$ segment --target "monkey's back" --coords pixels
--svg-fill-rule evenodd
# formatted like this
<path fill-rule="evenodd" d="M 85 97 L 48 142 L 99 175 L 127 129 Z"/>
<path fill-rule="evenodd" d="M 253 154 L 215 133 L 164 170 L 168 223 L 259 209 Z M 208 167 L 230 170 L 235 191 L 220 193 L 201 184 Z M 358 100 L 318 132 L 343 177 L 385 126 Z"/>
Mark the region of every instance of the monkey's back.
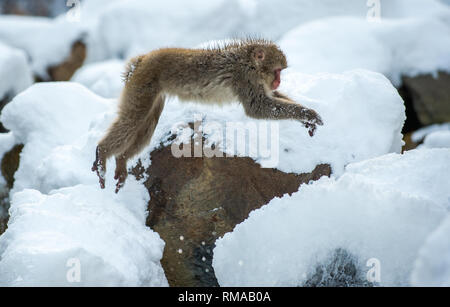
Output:
<path fill-rule="evenodd" d="M 135 70 L 133 77 L 135 81 L 144 85 L 150 83 L 154 86 L 157 86 L 165 95 L 176 96 L 183 100 L 194 100 L 215 103 L 222 103 L 236 100 L 236 96 L 231 87 L 233 72 L 232 68 L 228 63 L 227 57 L 222 53 L 204 49 L 165 48 L 153 51 L 143 56 L 139 65 Z"/>

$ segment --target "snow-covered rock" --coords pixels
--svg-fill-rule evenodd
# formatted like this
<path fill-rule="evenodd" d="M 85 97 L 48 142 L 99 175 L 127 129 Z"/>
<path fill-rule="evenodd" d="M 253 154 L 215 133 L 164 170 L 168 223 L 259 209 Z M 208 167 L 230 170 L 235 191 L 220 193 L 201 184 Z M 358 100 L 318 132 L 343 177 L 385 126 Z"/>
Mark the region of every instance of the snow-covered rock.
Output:
<path fill-rule="evenodd" d="M 450 180 L 450 149 L 426 149 L 407 152 L 403 155 L 391 154 L 347 166 L 346 173 L 339 178 L 324 178 L 312 184 L 301 186 L 297 193 L 272 200 L 269 204 L 251 213 L 249 218 L 215 243 L 213 266 L 221 286 L 301 286 L 314 274 L 317 267 L 326 268 L 336 250 L 345 250 L 356 267 L 358 277 L 364 280 L 370 268 L 365 265 L 377 263 L 380 279 L 375 284 L 388 286 L 409 285 L 410 277 L 420 250 L 429 236 L 445 218 L 450 207 L 450 191 L 448 187 Z M 444 225 L 428 242 L 422 254 L 413 283 L 422 284 L 434 279 L 438 285 L 446 280 L 432 275 L 442 266 L 442 278 L 448 278 L 448 227 Z M 434 251 L 446 251 L 438 262 L 433 260 L 439 255 L 431 255 Z M 331 272 L 324 271 L 323 280 L 332 279 Z"/>
<path fill-rule="evenodd" d="M 28 64 L 26 54 L 22 50 L 10 47 L 2 43 L 0 38 L 0 101 L 8 95 L 12 97 L 32 84 L 33 83 L 31 70 Z"/>
<path fill-rule="evenodd" d="M 450 17 L 450 8 L 445 7 L 441 13 L 430 16 L 399 19 L 383 19 L 378 22 L 369 22 L 365 19 L 353 17 L 337 17 L 318 20 L 297 27 L 283 36 L 279 42 L 281 47 L 287 54 L 289 65 L 293 68 L 307 73 L 326 72 L 340 72 L 356 68 L 363 68 L 382 73 L 397 85 L 401 84 L 401 75 L 415 76 L 419 74 L 431 73 L 436 74 L 438 70 L 450 71 L 450 25 L 448 21 Z"/>
<path fill-rule="evenodd" d="M 121 77 L 125 69 L 125 62 L 117 59 L 107 61 L 89 64 L 84 66 L 76 72 L 71 81 L 79 83 L 85 86 L 95 93 L 106 98 L 118 98 L 124 85 Z"/>
<path fill-rule="evenodd" d="M 442 130 L 444 131 L 436 131 L 429 134 L 425 137 L 423 145 L 418 146 L 420 147 L 435 148 L 450 148 L 450 130 L 448 131 Z"/>
<path fill-rule="evenodd" d="M 411 280 L 411 284 L 414 286 L 419 286 L 450 287 L 450 246 L 449 242 L 450 234 L 450 214 L 448 214 L 446 219 L 441 224 L 429 237 L 419 252 L 419 256 L 414 265 Z"/>
<path fill-rule="evenodd" d="M 413 142 L 418 143 L 422 142 L 425 138 L 428 135 L 434 132 L 443 131 L 450 131 L 450 123 L 444 123 L 440 124 L 436 124 L 424 127 L 412 133 L 411 138 Z"/>
<path fill-rule="evenodd" d="M 44 79 L 48 78 L 47 69 L 62 62 L 69 56 L 73 43 L 83 37 L 83 29 L 81 24 L 69 22 L 64 15 L 55 19 L 43 17 L 37 17 L 5 15 L 0 15 L 0 40 L 11 46 L 24 50 L 28 56 L 32 70 L 37 75 Z"/>
<path fill-rule="evenodd" d="M 140 185 L 132 183 L 124 194 L 118 196 L 102 191 L 95 186 L 82 184 L 72 187 L 55 190 L 46 195 L 36 190 L 27 189 L 14 194 L 11 204 L 9 225 L 7 231 L 0 238 L 0 283 L 6 286 L 166 286 L 167 282 L 160 264 L 164 243 L 157 234 L 145 226 L 146 192 Z"/>
<path fill-rule="evenodd" d="M 120 195 L 115 195 L 113 189 L 99 190 L 97 180 L 90 170 L 96 142 L 112 119 L 115 102 L 99 97 L 77 83 L 39 83 L 20 94 L 7 106 L 2 114 L 2 119 L 11 132 L 14 142 L 25 144 L 21 157 L 20 167 L 15 176 L 15 185 L 12 191 L 9 226 L 7 231 L 0 238 L 0 283 L 4 285 L 70 285 L 65 274 L 71 269 L 65 265 L 79 261 L 81 265 L 81 282 L 72 285 L 124 285 L 129 286 L 168 285 L 160 265 L 164 243 L 158 235 L 145 226 L 147 211 L 148 194 L 143 185 L 130 178 L 127 186 Z M 110 171 L 108 180 L 113 181 Z"/>
<path fill-rule="evenodd" d="M 103 7 L 101 11 L 97 11 L 98 17 L 90 28 L 88 44 L 90 51 L 88 61 L 112 58 L 128 58 L 158 48 L 172 46 L 191 46 L 212 38 L 218 39 L 223 37 L 216 33 L 214 37 L 210 35 L 216 31 L 223 33 L 220 28 L 210 28 L 206 35 L 194 30 L 194 25 L 205 27 L 204 20 L 213 19 L 211 12 L 221 1 L 215 1 L 197 0 L 188 2 L 180 0 L 156 1 L 129 0 L 125 1 L 115 1 Z M 83 9 L 84 14 L 89 15 L 90 11 Z"/>

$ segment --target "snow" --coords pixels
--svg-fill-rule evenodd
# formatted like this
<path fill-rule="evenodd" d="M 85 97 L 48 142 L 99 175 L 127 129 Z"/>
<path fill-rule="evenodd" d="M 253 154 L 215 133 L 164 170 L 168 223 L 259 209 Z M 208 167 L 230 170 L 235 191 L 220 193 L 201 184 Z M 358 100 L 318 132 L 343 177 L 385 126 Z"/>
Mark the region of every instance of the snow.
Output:
<path fill-rule="evenodd" d="M 125 70 L 125 62 L 117 59 L 113 59 L 106 61 L 89 64 L 84 66 L 76 72 L 71 81 L 82 84 L 95 93 L 106 98 L 118 98 L 124 85 L 121 76 Z"/>
<path fill-rule="evenodd" d="M 216 241 L 213 264 L 220 286 L 302 286 L 314 273 L 316 267 L 326 268 L 330 263 L 331 255 L 338 249 L 344 250 L 351 256 L 349 262 L 353 262 L 357 269 L 357 277 L 364 279 L 368 270 L 367 261 L 374 258 L 380 262 L 380 282 L 375 285 L 390 286 L 408 285 L 419 252 L 429 236 L 439 225 L 448 214 L 450 206 L 450 191 L 447 186 L 450 181 L 450 149 L 424 149 L 407 152 L 403 155 L 391 154 L 349 165 L 345 174 L 338 178 L 323 178 L 313 184 L 301 186 L 297 193 L 274 199 L 266 206 L 252 212 L 247 220 L 236 226 L 233 232 Z M 429 258 L 432 251 L 448 248 L 448 227 L 433 236 L 422 254 L 424 273 L 433 273 L 434 265 L 442 264 L 448 273 L 448 258 L 436 262 Z M 323 280 L 331 279 L 330 273 L 325 270 Z"/>
<path fill-rule="evenodd" d="M 401 85 L 401 75 L 414 76 L 427 73 L 435 73 L 439 70 L 450 71 L 450 24 L 448 20 L 450 16 L 450 10 L 446 9 L 447 14 L 438 15 L 426 18 L 384 19 L 379 22 L 368 22 L 364 19 L 352 17 L 338 17 L 319 20 L 297 27 L 283 36 L 279 43 L 282 49 L 286 52 L 290 67 L 306 73 L 325 72 L 340 72 L 356 68 L 362 68 L 382 73 L 390 79 L 396 85 Z"/>
<path fill-rule="evenodd" d="M 434 124 L 420 129 L 414 132 L 411 136 L 412 141 L 416 143 L 421 143 L 417 148 L 450 148 L 450 123 L 444 123 L 442 124 Z"/>
<path fill-rule="evenodd" d="M 412 141 L 416 143 L 420 143 L 424 140 L 426 136 L 434 132 L 441 131 L 450 131 L 450 123 L 445 123 L 441 124 L 435 124 L 424 127 L 414 132 L 411 136 Z"/>
<path fill-rule="evenodd" d="M 419 252 L 419 256 L 415 263 L 411 279 L 411 284 L 414 286 L 419 286 L 450 287 L 450 246 L 448 243 L 450 235 L 450 214 L 448 214 L 446 219 L 441 224 L 429 237 Z"/>
<path fill-rule="evenodd" d="M 1 119 L 11 131 L 15 142 L 25 144 L 21 157 L 20 167 L 15 175 L 15 184 L 11 193 L 10 218 L 7 231 L 0 238 L 0 284 L 14 286 L 38 285 L 79 286 L 103 285 L 114 286 L 166 286 L 167 282 L 160 264 L 164 243 L 157 234 L 145 226 L 147 211 L 148 194 L 142 183 L 130 178 L 121 194 L 116 195 L 111 184 L 107 190 L 100 190 L 95 175 L 89 170 L 94 158 L 95 144 L 113 118 L 116 102 L 99 97 L 78 83 L 38 83 L 17 96 L 3 111 Z M 65 276 L 70 269 L 66 265 L 71 258 L 81 262 L 81 283 L 70 284 Z M 107 181 L 113 182 L 111 171 Z"/>
<path fill-rule="evenodd" d="M 48 67 L 62 62 L 70 53 L 70 49 L 74 41 L 81 39 L 88 45 L 87 63 L 108 60 L 114 58 L 126 59 L 153 49 L 170 46 L 193 47 L 204 41 L 253 35 L 279 40 L 289 57 L 295 57 L 291 64 L 304 73 L 319 72 L 340 72 L 357 68 L 364 68 L 383 73 L 398 85 L 400 74 L 414 75 L 420 73 L 435 73 L 438 69 L 449 70 L 449 25 L 450 7 L 437 1 L 403 0 L 382 1 L 379 7 L 381 22 L 368 22 L 368 14 L 375 8 L 367 4 L 367 0 L 350 0 L 345 2 L 330 0 L 317 1 L 297 0 L 285 0 L 282 5 L 271 0 L 254 1 L 250 0 L 211 1 L 201 0 L 190 1 L 172 0 L 161 2 L 139 0 L 91 1 L 82 1 L 79 22 L 71 22 L 70 15 L 65 13 L 54 19 L 40 17 L 0 16 L 0 39 L 10 45 L 24 50 L 29 55 L 34 73 L 46 79 Z"/>
<path fill-rule="evenodd" d="M 446 130 L 448 131 L 436 131 L 429 134 L 425 137 L 423 145 L 418 145 L 423 147 L 432 148 L 450 148 L 450 130 Z"/>
<path fill-rule="evenodd" d="M 116 197 L 111 193 L 106 193 L 91 185 L 81 185 L 55 190 L 46 196 L 35 190 L 24 190 L 13 195 L 10 220 L 8 230 L 0 239 L 0 251 L 2 255 L 0 263 L 0 284 L 11 286 L 66 286 L 71 285 L 66 276 L 69 269 L 67 264 L 70 259 L 77 259 L 80 263 L 81 281 L 73 285 L 82 286 L 163 286 L 167 284 L 163 271 L 159 263 L 164 245 L 158 234 L 145 227 L 145 215 L 135 213 L 144 213 L 145 203 L 141 199 L 147 192 L 136 184 L 124 194 Z"/>
<path fill-rule="evenodd" d="M 135 0 L 128 0 L 124 1 L 114 1 L 102 8 L 101 12 L 93 12 L 98 15 L 94 24 L 90 29 L 90 37 L 88 42 L 94 51 L 88 55 L 88 61 L 117 57 L 126 59 L 141 53 L 145 53 L 153 49 L 175 45 L 184 46 L 191 46 L 211 38 L 207 37 L 216 31 L 221 32 L 219 27 L 210 28 L 206 35 L 196 32 L 194 27 L 204 27 L 203 21 L 208 19 L 211 12 L 221 1 L 213 1 L 197 0 L 193 1 L 169 0 L 163 2 Z M 84 9 L 86 16 L 91 13 Z M 212 38 L 223 38 L 221 36 L 215 37 Z"/>
<path fill-rule="evenodd" d="M 12 97 L 32 84 L 32 76 L 30 68 L 28 65 L 26 55 L 22 50 L 10 47 L 2 43 L 0 38 L 0 101 L 8 96 Z"/>
<path fill-rule="evenodd" d="M 37 75 L 44 79 L 48 79 L 47 69 L 52 66 L 62 63 L 70 54 L 72 44 L 83 36 L 81 26 L 76 23 L 71 23 L 63 16 L 59 18 L 53 19 L 42 17 L 35 17 L 4 15 L 0 15 L 0 40 L 9 45 L 25 51 L 29 58 L 32 70 Z"/>

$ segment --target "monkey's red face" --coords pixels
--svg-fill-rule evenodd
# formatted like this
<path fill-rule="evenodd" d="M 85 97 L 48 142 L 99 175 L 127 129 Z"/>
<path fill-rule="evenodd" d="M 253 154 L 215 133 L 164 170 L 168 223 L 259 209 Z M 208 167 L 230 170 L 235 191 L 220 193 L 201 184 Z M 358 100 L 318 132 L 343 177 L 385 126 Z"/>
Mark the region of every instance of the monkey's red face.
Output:
<path fill-rule="evenodd" d="M 287 63 L 286 58 L 282 51 L 278 47 L 274 45 L 270 45 L 268 46 L 257 46 L 253 52 L 253 59 L 260 74 L 261 78 L 264 82 L 267 89 L 272 91 L 277 90 L 281 83 L 281 71 L 287 67 Z"/>
<path fill-rule="evenodd" d="M 281 69 L 276 69 L 274 72 L 274 79 L 272 83 L 272 90 L 275 90 L 280 86 L 281 82 Z"/>

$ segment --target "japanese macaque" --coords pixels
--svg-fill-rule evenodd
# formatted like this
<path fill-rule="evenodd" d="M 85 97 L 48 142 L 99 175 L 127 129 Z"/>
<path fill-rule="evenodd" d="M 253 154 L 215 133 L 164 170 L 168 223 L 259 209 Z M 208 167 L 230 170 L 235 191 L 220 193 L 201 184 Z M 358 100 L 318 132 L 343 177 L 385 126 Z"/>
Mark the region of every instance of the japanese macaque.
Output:
<path fill-rule="evenodd" d="M 248 39 L 229 43 L 221 47 L 201 49 L 187 49 L 173 48 L 156 50 L 131 60 L 124 75 L 125 85 L 119 103 L 118 116 L 109 128 L 105 136 L 100 140 L 96 152 L 96 158 L 92 168 L 98 175 L 101 188 L 105 187 L 106 160 L 113 155 L 116 159 L 115 179 L 117 180 L 116 194 L 124 184 L 127 176 L 126 161 L 137 154 L 149 143 L 164 107 L 165 97 L 176 96 L 183 101 L 196 101 L 208 104 L 239 101 L 249 117 L 260 119 L 292 119 L 300 121 L 308 130 L 312 138 L 317 126 L 323 124 L 319 115 L 313 110 L 296 103 L 286 96 L 277 91 L 281 81 L 280 72 L 287 67 L 286 57 L 276 44 L 266 40 Z"/>

